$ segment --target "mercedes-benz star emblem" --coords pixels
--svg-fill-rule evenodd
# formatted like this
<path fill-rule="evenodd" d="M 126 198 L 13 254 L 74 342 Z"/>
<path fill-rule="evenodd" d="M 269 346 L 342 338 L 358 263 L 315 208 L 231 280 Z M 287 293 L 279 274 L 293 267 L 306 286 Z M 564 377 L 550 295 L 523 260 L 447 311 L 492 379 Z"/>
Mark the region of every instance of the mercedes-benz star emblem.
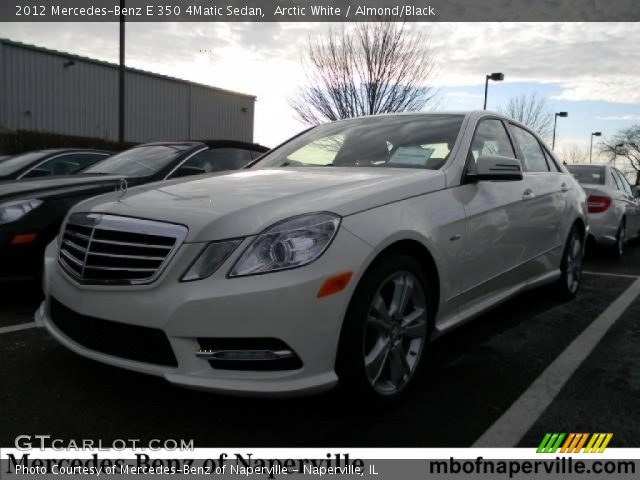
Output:
<path fill-rule="evenodd" d="M 116 191 L 120 192 L 119 198 L 122 198 L 125 194 L 127 192 L 128 186 L 126 179 L 122 178 L 119 183 L 118 187 Z"/>

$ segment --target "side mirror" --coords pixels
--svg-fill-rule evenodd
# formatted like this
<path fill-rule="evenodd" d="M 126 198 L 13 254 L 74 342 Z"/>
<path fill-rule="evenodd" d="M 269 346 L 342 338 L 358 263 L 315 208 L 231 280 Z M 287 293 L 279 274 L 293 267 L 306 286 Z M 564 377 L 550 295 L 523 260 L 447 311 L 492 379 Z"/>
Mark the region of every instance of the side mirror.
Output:
<path fill-rule="evenodd" d="M 518 181 L 523 179 L 522 168 L 520 161 L 514 158 L 495 155 L 485 155 L 479 157 L 476 161 L 476 167 L 474 172 L 467 173 L 466 177 L 471 181 Z"/>

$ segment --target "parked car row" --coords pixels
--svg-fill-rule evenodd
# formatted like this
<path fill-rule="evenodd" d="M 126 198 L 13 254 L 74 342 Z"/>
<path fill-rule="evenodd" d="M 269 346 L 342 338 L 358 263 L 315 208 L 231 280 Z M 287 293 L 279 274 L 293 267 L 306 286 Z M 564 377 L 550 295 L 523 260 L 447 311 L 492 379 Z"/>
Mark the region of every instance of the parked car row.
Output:
<path fill-rule="evenodd" d="M 0 181 L 12 180 L 57 175 L 65 175 L 77 173 L 99 161 L 103 160 L 113 153 L 107 151 L 90 149 L 54 149 L 30 152 L 0 159 Z"/>
<path fill-rule="evenodd" d="M 594 240 L 596 244 L 607 248 L 616 257 L 622 256 L 626 240 L 640 236 L 640 191 L 632 187 L 623 173 L 615 167 L 602 165 L 568 165 L 567 169 L 580 183 L 588 196 L 588 206 L 590 230 L 589 237 Z"/>
<path fill-rule="evenodd" d="M 615 170 L 605 169 L 596 189 L 594 173 L 576 169 L 569 172 L 535 133 L 520 123 L 488 111 L 464 113 L 401 114 L 356 118 L 314 127 L 265 154 L 257 146 L 199 142 L 158 143 L 143 145 L 103 160 L 77 175 L 0 184 L 0 221 L 6 249 L 25 247 L 41 237 L 46 245 L 43 280 L 45 299 L 34 317 L 61 344 L 80 355 L 115 366 L 162 377 L 172 384 L 226 393 L 281 396 L 314 393 L 338 386 L 363 405 L 385 404 L 403 396 L 419 374 L 431 341 L 520 292 L 547 284 L 558 298 L 572 299 L 580 289 L 584 248 L 589 237 L 612 236 L 608 229 L 590 226 L 601 212 L 623 212 L 623 240 L 640 231 L 628 192 Z M 34 223 L 43 224 L 55 218 L 47 235 L 34 231 Z M 611 198 L 609 208 L 596 205 L 605 194 Z M 0 254 L 18 258 L 18 250 L 3 250 Z"/>
<path fill-rule="evenodd" d="M 196 142 L 175 142 L 144 144 L 108 157 L 108 153 L 88 150 L 54 150 L 16 156 L 0 162 L 0 173 L 5 172 L 21 181 L 0 182 L 0 256 L 3 260 L 0 275 L 1 280 L 40 278 L 45 247 L 54 239 L 70 207 L 84 199 L 122 188 L 126 189 L 138 185 L 187 176 L 242 168 L 266 152 L 267 148 L 257 144 L 221 140 Z M 75 172 L 68 169 L 69 164 L 78 165 L 79 172 Z M 56 175 L 62 167 L 68 175 Z"/>

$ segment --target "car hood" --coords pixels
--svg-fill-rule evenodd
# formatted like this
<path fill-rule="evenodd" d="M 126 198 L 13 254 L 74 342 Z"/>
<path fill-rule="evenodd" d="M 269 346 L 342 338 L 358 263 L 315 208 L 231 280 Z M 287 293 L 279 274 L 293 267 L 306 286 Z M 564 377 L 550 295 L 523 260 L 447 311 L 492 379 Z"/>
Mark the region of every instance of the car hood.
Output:
<path fill-rule="evenodd" d="M 88 175 L 77 175 L 54 176 L 54 177 L 29 179 L 14 181 L 0 182 L 0 202 L 21 198 L 42 198 L 79 192 L 97 187 L 114 185 L 118 184 L 122 177 L 118 176 Z"/>
<path fill-rule="evenodd" d="M 258 233 L 274 223 L 293 216 L 314 212 L 325 211 L 344 216 L 392 202 L 444 188 L 445 184 L 444 174 L 439 171 L 414 169 L 350 167 L 304 167 L 300 168 L 254 169 L 146 185 L 131 189 L 124 195 L 112 193 L 82 202 L 74 208 L 75 212 L 95 212 L 144 218 L 186 225 L 189 229 L 187 242 L 207 241 L 246 236 Z"/>

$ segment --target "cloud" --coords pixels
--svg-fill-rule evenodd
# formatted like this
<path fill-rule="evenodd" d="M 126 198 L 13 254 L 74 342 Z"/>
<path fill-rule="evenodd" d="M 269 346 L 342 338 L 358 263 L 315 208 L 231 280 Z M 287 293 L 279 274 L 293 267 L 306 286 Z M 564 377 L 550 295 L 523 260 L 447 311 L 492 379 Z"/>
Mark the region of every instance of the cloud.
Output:
<path fill-rule="evenodd" d="M 470 99 L 483 98 L 483 95 L 473 93 L 465 92 L 459 91 L 461 92 L 448 92 L 444 95 L 448 97 L 467 99 Z"/>
<path fill-rule="evenodd" d="M 640 30 L 637 23 L 460 23 L 428 22 L 407 24 L 408 28 L 427 33 L 439 73 L 434 82 L 434 87 L 477 86 L 483 84 L 485 75 L 493 71 L 504 71 L 507 82 L 552 84 L 560 89 L 554 97 L 562 100 L 640 103 L 640 70 L 633 67 L 640 62 Z M 337 25 L 322 23 L 144 23 L 132 22 L 127 24 L 127 63 L 132 66 L 190 80 L 257 95 L 256 118 L 256 139 L 273 145 L 303 128 L 293 118 L 287 100 L 304 79 L 302 61 L 309 38 L 318 38 Z M 118 25 L 114 23 L 43 23 L 0 23 L 1 36 L 16 40 L 114 62 L 118 60 Z M 473 93 L 447 92 L 454 102 Z"/>
<path fill-rule="evenodd" d="M 626 115 L 615 115 L 601 116 L 597 116 L 594 118 L 598 120 L 611 121 L 640 121 L 640 115 L 637 115 L 630 114 Z"/>

